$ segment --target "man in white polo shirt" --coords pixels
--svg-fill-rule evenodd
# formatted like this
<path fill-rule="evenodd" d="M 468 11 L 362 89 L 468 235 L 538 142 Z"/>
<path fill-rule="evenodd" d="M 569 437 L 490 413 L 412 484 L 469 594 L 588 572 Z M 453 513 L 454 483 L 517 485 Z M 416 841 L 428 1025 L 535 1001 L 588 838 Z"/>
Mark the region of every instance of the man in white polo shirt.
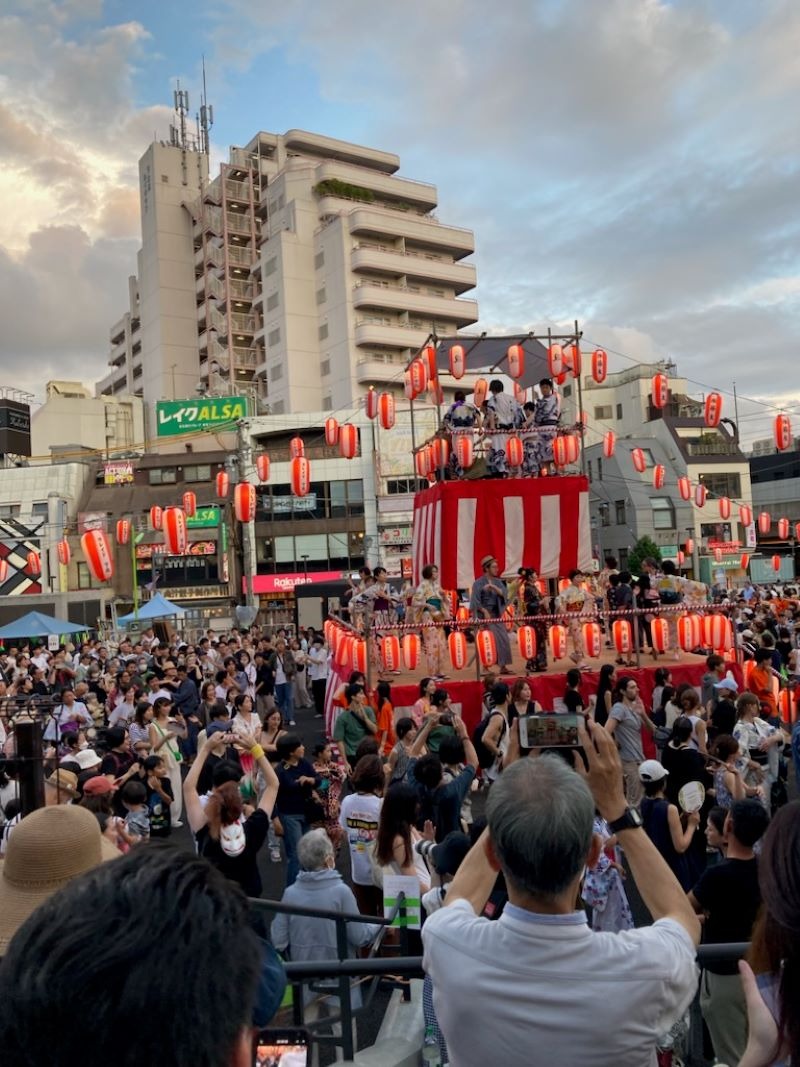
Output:
<path fill-rule="evenodd" d="M 701 929 L 680 885 L 643 830 L 638 812 L 626 807 L 618 752 L 610 734 L 591 723 L 582 737 L 589 764 L 588 774 L 580 776 L 555 755 L 517 760 L 493 784 L 487 804 L 488 828 L 465 860 L 448 890 L 446 906 L 431 916 L 423 927 L 424 965 L 433 982 L 435 1011 L 454 1067 L 496 1062 L 506 1067 L 609 1067 L 656 1067 L 656 1041 L 686 1009 L 697 987 L 695 952 Z M 602 841 L 592 833 L 595 808 L 607 819 L 625 852 L 639 891 L 655 920 L 652 926 L 618 933 L 592 932 L 576 903 L 584 868 L 596 864 Z M 504 873 L 510 899 L 499 921 L 480 917 L 500 869 Z M 516 723 L 509 758 L 519 754 Z"/>

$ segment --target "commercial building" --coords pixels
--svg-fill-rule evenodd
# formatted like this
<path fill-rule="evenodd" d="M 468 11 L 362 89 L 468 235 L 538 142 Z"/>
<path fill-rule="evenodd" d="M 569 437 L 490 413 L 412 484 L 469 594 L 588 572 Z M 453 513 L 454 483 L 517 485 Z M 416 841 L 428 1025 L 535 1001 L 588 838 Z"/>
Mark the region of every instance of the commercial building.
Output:
<path fill-rule="evenodd" d="M 84 383 L 67 381 L 49 381 L 46 386 L 46 400 L 34 413 L 31 421 L 31 452 L 36 458 L 69 459 L 84 453 L 96 453 L 110 457 L 142 449 L 145 437 L 142 399 L 124 391 L 116 396 L 95 396 Z"/>
<path fill-rule="evenodd" d="M 754 514 L 768 513 L 771 521 L 769 529 L 765 534 L 758 530 L 758 557 L 753 559 L 751 569 L 752 580 L 765 582 L 794 579 L 797 573 L 798 551 L 798 524 L 800 520 L 800 450 L 776 453 L 773 440 L 771 453 L 753 454 L 750 462 Z M 786 539 L 779 536 L 778 522 L 782 517 L 789 520 L 789 535 Z M 780 557 L 780 570 L 776 573 L 772 561 L 774 554 Z"/>

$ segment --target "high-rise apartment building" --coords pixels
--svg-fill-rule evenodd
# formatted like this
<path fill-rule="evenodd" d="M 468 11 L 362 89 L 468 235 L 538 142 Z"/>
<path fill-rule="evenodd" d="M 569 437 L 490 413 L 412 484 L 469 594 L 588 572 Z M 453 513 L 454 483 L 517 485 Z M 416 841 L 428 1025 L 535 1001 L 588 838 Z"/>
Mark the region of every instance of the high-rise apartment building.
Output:
<path fill-rule="evenodd" d="M 438 195 L 433 185 L 396 176 L 401 162 L 396 155 L 296 129 L 283 135 L 261 132 L 242 148 L 235 147 L 213 181 L 208 181 L 207 155 L 171 144 L 153 143 L 141 160 L 142 239 L 137 278 L 130 279 L 129 312 L 111 329 L 111 372 L 97 385 L 100 393 L 134 392 L 143 396 L 148 423 L 152 432 L 155 400 L 247 391 L 258 400 L 257 410 L 277 413 L 351 408 L 370 386 L 402 392 L 403 371 L 409 357 L 432 332 L 444 337 L 478 320 L 477 302 L 465 295 L 477 284 L 474 264 L 461 262 L 474 251 L 473 232 L 441 223 L 433 213 Z"/>

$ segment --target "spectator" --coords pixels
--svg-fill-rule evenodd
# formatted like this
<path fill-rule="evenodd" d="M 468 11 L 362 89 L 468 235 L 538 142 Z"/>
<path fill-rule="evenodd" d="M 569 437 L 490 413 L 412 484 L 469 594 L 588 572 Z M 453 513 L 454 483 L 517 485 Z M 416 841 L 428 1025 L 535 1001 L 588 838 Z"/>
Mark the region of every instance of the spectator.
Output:
<path fill-rule="evenodd" d="M 714 700 L 717 695 L 715 688 L 717 684 L 725 675 L 725 662 L 723 657 L 717 654 L 711 654 L 706 659 L 706 671 L 702 678 L 701 685 L 700 702 L 704 710 L 710 710 L 709 706 Z"/>
<path fill-rule="evenodd" d="M 645 710 L 636 681 L 628 675 L 620 675 L 614 693 L 614 701 L 609 718 L 604 728 L 617 742 L 621 759 L 625 793 L 631 806 L 637 808 L 642 796 L 642 786 L 638 771 L 644 757 L 641 734 L 643 724 L 654 734 L 655 728 Z"/>
<path fill-rule="evenodd" d="M 396 742 L 393 707 L 391 703 L 391 687 L 387 681 L 379 681 L 370 703 L 375 713 L 377 732 L 376 736 L 379 746 L 379 752 L 387 760 Z"/>
<path fill-rule="evenodd" d="M 0 974 L 0 1041 L 5 1061 L 19 1067 L 59 1067 L 169 1063 L 173 1067 L 248 1067 L 252 1062 L 253 1026 L 264 1026 L 280 1003 L 286 983 L 282 968 L 251 929 L 245 899 L 203 860 L 161 841 L 84 875 L 46 901 L 11 941 Z M 128 1041 L 122 1031 L 137 1017 L 154 1023 L 137 1028 L 135 1040 Z"/>
<path fill-rule="evenodd" d="M 411 761 L 408 775 L 417 783 L 420 813 L 417 819 L 417 828 L 421 827 L 428 820 L 434 824 L 436 841 L 441 842 L 450 833 L 461 829 L 461 807 L 470 790 L 478 768 L 478 757 L 463 721 L 459 716 L 454 718 L 455 729 L 464 749 L 466 764 L 456 777 L 446 782 L 444 778 L 443 762 L 438 755 L 430 754 Z M 436 717 L 430 716 L 419 733 L 414 747 L 423 745 Z"/>
<path fill-rule="evenodd" d="M 279 759 L 276 769 L 279 785 L 275 807 L 275 815 L 279 822 L 284 841 L 287 861 L 286 886 L 293 884 L 299 870 L 297 846 L 301 838 L 309 829 L 309 811 L 313 801 L 313 792 L 320 780 L 313 767 L 305 758 L 305 747 L 299 735 L 287 733 L 280 738 L 277 744 Z"/>
<path fill-rule="evenodd" d="M 333 739 L 338 742 L 346 763 L 349 776 L 355 761 L 355 754 L 359 743 L 364 737 L 376 734 L 378 729 L 373 710 L 367 706 L 364 684 L 354 683 L 347 686 L 344 696 L 348 706 L 339 715 L 335 723 Z"/>
<path fill-rule="evenodd" d="M 654 1061 L 655 1040 L 685 1011 L 696 989 L 695 949 L 700 927 L 684 892 L 642 829 L 636 810 L 626 807 L 619 755 L 608 732 L 590 722 L 581 733 L 589 769 L 585 780 L 553 756 L 513 761 L 519 746 L 514 738 L 508 767 L 493 786 L 487 802 L 488 829 L 468 855 L 448 889 L 446 906 L 428 919 L 423 930 L 425 969 L 433 978 L 435 1010 L 454 1063 L 500 1063 L 507 1067 L 542 1067 L 560 1063 L 594 1067 L 637 1067 Z M 595 807 L 618 836 L 642 898 L 656 921 L 653 926 L 613 934 L 591 931 L 575 903 L 584 868 L 594 864 L 602 844 L 592 833 Z M 490 923 L 479 917 L 492 890 L 498 868 L 504 872 L 510 898 L 500 919 Z"/>
<path fill-rule="evenodd" d="M 413 719 L 405 716 L 397 720 L 395 727 L 396 734 L 398 739 L 389 757 L 386 770 L 390 783 L 402 781 L 406 775 L 418 729 Z"/>
<path fill-rule="evenodd" d="M 641 811 L 644 829 L 659 852 L 665 860 L 684 890 L 688 890 L 694 882 L 694 876 L 687 852 L 700 824 L 699 812 L 688 813 L 684 827 L 678 807 L 666 799 L 666 791 L 668 772 L 656 759 L 642 762 L 639 771 L 645 794 L 641 804 Z"/>
<path fill-rule="evenodd" d="M 661 761 L 669 775 L 666 785 L 666 794 L 671 804 L 677 804 L 679 791 L 687 782 L 698 781 L 703 782 L 706 777 L 706 762 L 698 750 L 692 747 L 690 743 L 693 727 L 691 720 L 684 715 L 674 720 L 671 735 L 661 754 Z"/>
<path fill-rule="evenodd" d="M 163 761 L 160 756 L 147 756 L 144 761 L 145 781 L 147 793 L 147 805 L 149 820 L 150 836 L 154 838 L 165 838 L 169 836 L 172 828 L 171 821 L 172 785 Z"/>
<path fill-rule="evenodd" d="M 705 916 L 703 927 L 703 942 L 708 944 L 749 942 L 761 901 L 758 866 L 753 847 L 767 829 L 768 817 L 764 807 L 756 800 L 739 800 L 732 805 L 725 822 L 726 858 L 705 871 L 689 894 L 689 899 L 696 912 Z M 737 1065 L 744 1052 L 747 1039 L 747 1021 L 744 994 L 735 961 L 715 961 L 706 964 L 701 979 L 701 1005 L 717 1061 Z"/>
<path fill-rule="evenodd" d="M 150 820 L 147 802 L 147 787 L 139 780 L 129 780 L 121 790 L 121 801 L 126 811 L 125 822 L 126 831 L 133 837 L 143 841 L 149 840 L 150 834 Z"/>
<path fill-rule="evenodd" d="M 44 797 L 46 806 L 68 805 L 79 796 L 78 787 L 78 779 L 75 774 L 60 767 L 50 775 L 45 781 Z"/>
<path fill-rule="evenodd" d="M 347 837 L 349 847 L 353 890 L 361 913 L 367 915 L 378 915 L 382 906 L 382 892 L 374 883 L 369 851 L 377 835 L 385 778 L 381 759 L 377 755 L 362 757 L 355 766 L 352 778 L 353 792 L 347 795 L 341 803 L 339 817 L 340 824 Z"/>

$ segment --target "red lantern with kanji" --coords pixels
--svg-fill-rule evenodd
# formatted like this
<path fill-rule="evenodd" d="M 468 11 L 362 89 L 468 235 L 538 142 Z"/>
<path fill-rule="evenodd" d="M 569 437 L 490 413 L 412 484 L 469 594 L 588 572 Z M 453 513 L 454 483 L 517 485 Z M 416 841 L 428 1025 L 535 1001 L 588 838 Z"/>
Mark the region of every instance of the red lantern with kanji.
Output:
<path fill-rule="evenodd" d="M 461 467 L 468 470 L 472 465 L 474 461 L 474 449 L 473 438 L 471 434 L 458 434 L 455 438 L 455 444 L 454 444 L 456 460 Z"/>
<path fill-rule="evenodd" d="M 705 422 L 708 427 L 717 427 L 720 421 L 722 412 L 722 396 L 717 392 L 710 392 L 706 398 L 704 408 L 704 414 Z"/>
<path fill-rule="evenodd" d="M 99 581 L 107 581 L 114 575 L 114 563 L 108 538 L 105 531 L 94 529 L 82 534 L 81 543 L 83 553 L 90 571 L 94 578 Z"/>
<path fill-rule="evenodd" d="M 394 635 L 388 635 L 381 638 L 380 646 L 381 657 L 385 671 L 395 671 L 400 669 L 400 645 L 399 638 Z"/>
<path fill-rule="evenodd" d="M 421 644 L 419 635 L 411 633 L 404 636 L 402 640 L 402 656 L 405 666 L 408 671 L 413 671 L 417 668 L 420 656 Z"/>
<path fill-rule="evenodd" d="M 450 633 L 447 640 L 449 654 L 452 666 L 456 670 L 461 670 L 466 667 L 468 659 L 468 648 L 466 636 L 462 631 L 455 631 Z"/>
<path fill-rule="evenodd" d="M 719 514 L 721 519 L 726 520 L 730 518 L 731 510 L 731 503 L 729 498 L 724 496 L 719 499 Z"/>
<path fill-rule="evenodd" d="M 457 380 L 461 379 L 465 375 L 466 367 L 465 350 L 463 346 L 457 344 L 450 347 L 448 355 L 450 372 L 453 378 Z"/>
<path fill-rule="evenodd" d="M 295 436 L 290 440 L 289 447 L 290 459 L 300 457 L 305 455 L 305 447 L 303 439 L 299 436 Z"/>
<path fill-rule="evenodd" d="M 695 504 L 698 508 L 702 508 L 706 504 L 707 492 L 706 486 L 703 483 L 699 483 L 695 488 L 694 495 L 694 500 Z"/>
<path fill-rule="evenodd" d="M 751 525 L 753 520 L 752 515 L 752 509 L 747 505 L 741 505 L 739 508 L 739 518 L 743 526 L 748 527 Z"/>
<path fill-rule="evenodd" d="M 693 538 L 688 537 L 684 544 L 684 550 L 687 556 L 693 556 L 695 544 Z"/>
<path fill-rule="evenodd" d="M 612 639 L 617 652 L 620 656 L 630 654 L 633 648 L 633 636 L 631 624 L 627 619 L 616 619 L 612 625 Z"/>
<path fill-rule="evenodd" d="M 603 451 L 605 458 L 612 458 L 615 452 L 616 440 L 616 434 L 612 429 L 603 434 Z"/>
<path fill-rule="evenodd" d="M 729 620 L 726 616 L 718 614 L 708 614 L 703 617 L 702 622 L 703 645 L 716 650 L 730 650 L 733 646 L 733 638 L 731 625 Z"/>
<path fill-rule="evenodd" d="M 306 496 L 310 490 L 311 480 L 311 470 L 309 460 L 302 455 L 291 460 L 290 469 L 290 477 L 292 492 L 295 496 Z"/>
<path fill-rule="evenodd" d="M 26 569 L 28 574 L 35 577 L 41 575 L 41 559 L 39 553 L 34 551 L 27 552 L 26 561 Z"/>
<path fill-rule="evenodd" d="M 512 435 L 507 438 L 505 450 L 509 466 L 513 468 L 520 467 L 523 461 L 524 451 L 523 443 L 520 438 L 515 435 Z"/>
<path fill-rule="evenodd" d="M 659 489 L 663 488 L 665 479 L 665 467 L 660 464 L 656 464 L 653 469 L 653 486 L 655 489 Z"/>
<path fill-rule="evenodd" d="M 386 392 L 382 392 L 379 398 L 379 419 L 381 427 L 385 430 L 391 430 L 395 424 L 396 416 L 395 398 L 392 393 Z"/>
<path fill-rule="evenodd" d="M 758 528 L 760 533 L 764 535 L 769 534 L 771 527 L 771 516 L 769 512 L 763 511 L 758 514 Z"/>
<path fill-rule="evenodd" d="M 602 633 L 600 626 L 597 622 L 587 622 L 582 625 L 582 632 L 583 644 L 586 655 L 592 658 L 597 658 L 601 655 L 603 647 Z"/>
<path fill-rule="evenodd" d="M 772 568 L 776 573 L 780 572 L 781 566 L 781 557 L 776 554 L 772 556 Z"/>
<path fill-rule="evenodd" d="M 778 537 L 782 540 L 787 540 L 789 536 L 790 523 L 788 519 L 784 517 L 780 517 L 777 524 Z"/>
<path fill-rule="evenodd" d="M 669 397 L 669 384 L 667 376 L 661 372 L 653 376 L 651 386 L 651 390 L 653 406 L 659 409 L 663 409 L 667 405 Z"/>
<path fill-rule="evenodd" d="M 123 518 L 116 521 L 116 540 L 118 545 L 127 545 L 130 539 L 131 525 L 130 520 Z"/>
<path fill-rule="evenodd" d="M 429 446 L 425 446 L 417 450 L 414 457 L 416 474 L 420 478 L 425 478 L 431 470 L 432 462 L 432 452 Z"/>
<path fill-rule="evenodd" d="M 479 409 L 481 409 L 486 400 L 488 389 L 488 382 L 483 378 L 478 378 L 475 383 L 474 390 L 474 405 Z"/>
<path fill-rule="evenodd" d="M 469 608 L 465 605 L 461 605 L 456 609 L 455 618 L 458 623 L 463 624 L 467 623 L 470 618 L 470 613 Z"/>
<path fill-rule="evenodd" d="M 631 457 L 634 468 L 637 472 L 642 473 L 646 470 L 647 462 L 643 449 L 637 447 L 631 450 Z"/>
<path fill-rule="evenodd" d="M 422 350 L 421 357 L 426 368 L 429 381 L 437 377 L 437 367 L 436 348 L 432 345 L 428 345 Z"/>
<path fill-rule="evenodd" d="M 555 624 L 550 626 L 548 634 L 550 649 L 553 660 L 559 660 L 565 658 L 567 653 L 567 632 L 566 627 L 560 624 Z"/>
<path fill-rule="evenodd" d="M 682 499 L 687 501 L 691 499 L 692 493 L 692 486 L 689 478 L 685 476 L 681 476 L 678 480 L 678 485 L 679 493 Z"/>
<path fill-rule="evenodd" d="M 573 378 L 579 378 L 582 370 L 582 355 L 580 347 L 577 343 L 570 346 L 569 361 L 571 367 Z"/>
<path fill-rule="evenodd" d="M 223 499 L 227 497 L 229 491 L 230 479 L 228 473 L 225 471 L 219 471 L 216 477 L 216 494 L 218 497 Z"/>
<path fill-rule="evenodd" d="M 161 530 L 163 521 L 163 509 L 157 505 L 152 505 L 149 511 L 149 516 L 150 526 L 153 531 Z"/>
<path fill-rule="evenodd" d="M 264 482 L 268 481 L 270 473 L 270 457 L 266 454 L 260 454 L 256 459 L 256 471 L 260 482 Z"/>
<path fill-rule="evenodd" d="M 573 434 L 567 434 L 565 435 L 560 435 L 553 441 L 553 460 L 556 466 L 563 467 L 573 464 L 578 460 L 580 446 L 578 437 Z"/>
<path fill-rule="evenodd" d="M 355 425 L 348 423 L 340 426 L 339 441 L 339 451 L 341 456 L 348 459 L 354 458 L 358 450 L 358 431 Z"/>
<path fill-rule="evenodd" d="M 567 372 L 566 368 L 559 374 L 554 376 L 553 380 L 557 386 L 563 386 L 566 381 L 567 377 Z"/>
<path fill-rule="evenodd" d="M 428 383 L 428 393 L 429 399 L 432 404 L 439 404 L 443 403 L 444 397 L 443 389 L 438 378 L 434 379 L 430 379 Z"/>
<path fill-rule="evenodd" d="M 522 405 L 526 402 L 527 396 L 527 391 L 525 387 L 514 381 L 513 386 L 513 391 L 515 399 Z"/>
<path fill-rule="evenodd" d="M 333 447 L 338 444 L 339 434 L 339 423 L 337 419 L 333 417 L 328 417 L 325 421 L 325 439 L 328 446 Z"/>
<path fill-rule="evenodd" d="M 509 376 L 513 379 L 518 379 L 523 375 L 525 366 L 525 355 L 523 346 L 520 344 L 512 344 L 507 348 L 508 371 Z"/>
<path fill-rule="evenodd" d="M 408 371 L 412 393 L 412 399 L 417 397 L 425 390 L 428 380 L 428 375 L 426 367 L 424 363 L 421 359 L 415 358 L 409 366 Z"/>
<path fill-rule="evenodd" d="M 529 625 L 522 625 L 517 632 L 517 638 L 520 654 L 526 662 L 535 658 L 537 653 L 537 642 L 535 629 Z"/>
<path fill-rule="evenodd" d="M 718 563 L 722 561 L 723 555 L 721 548 L 718 547 L 713 550 L 714 561 Z"/>
<path fill-rule="evenodd" d="M 363 639 L 357 639 L 352 643 L 350 657 L 353 670 L 366 674 L 367 666 L 367 642 Z"/>
<path fill-rule="evenodd" d="M 66 539 L 62 539 L 57 544 L 57 555 L 59 563 L 64 566 L 68 566 L 71 558 L 71 552 L 69 543 Z"/>
<path fill-rule="evenodd" d="M 188 517 L 194 517 L 196 514 L 196 494 L 192 491 L 185 491 L 182 496 L 182 504 L 184 513 Z"/>
<path fill-rule="evenodd" d="M 608 360 L 607 353 L 602 349 L 596 349 L 592 355 L 592 377 L 596 383 L 601 384 L 604 382 L 608 371 Z"/>
<path fill-rule="evenodd" d="M 563 373 L 564 369 L 564 354 L 562 344 L 550 344 L 548 351 L 548 364 L 551 377 L 557 377 Z"/>
<path fill-rule="evenodd" d="M 656 652 L 661 654 L 666 653 L 670 647 L 669 622 L 664 618 L 656 618 L 651 623 L 652 645 Z"/>
<path fill-rule="evenodd" d="M 494 635 L 489 629 L 479 629 L 476 634 L 475 638 L 475 642 L 480 662 L 484 670 L 497 662 L 497 653 L 496 640 Z"/>
<path fill-rule="evenodd" d="M 774 425 L 774 436 L 776 447 L 779 451 L 784 451 L 791 448 L 793 441 L 791 423 L 789 416 L 785 414 L 780 414 L 775 418 Z"/>
<path fill-rule="evenodd" d="M 683 567 L 685 560 L 685 554 L 682 549 L 678 549 L 677 554 L 677 559 L 678 567 Z"/>
<path fill-rule="evenodd" d="M 681 649 L 686 652 L 691 652 L 701 644 L 702 635 L 701 620 L 699 616 L 695 614 L 687 614 L 678 618 L 677 622 L 678 640 Z"/>
<path fill-rule="evenodd" d="M 254 484 L 247 482 L 241 482 L 236 485 L 234 492 L 234 510 L 236 518 L 240 522 L 246 523 L 254 521 L 256 513 L 256 490 Z"/>
<path fill-rule="evenodd" d="M 379 393 L 371 386 L 364 398 L 365 413 L 369 419 L 375 419 L 378 413 Z"/>
<path fill-rule="evenodd" d="M 7 559 L 3 558 L 0 561 L 0 585 L 6 581 L 8 574 L 8 563 Z"/>
<path fill-rule="evenodd" d="M 749 553 L 743 553 L 740 559 L 740 568 L 746 571 L 749 565 L 750 557 Z"/>
<path fill-rule="evenodd" d="M 434 469 L 440 469 L 447 466 L 449 460 L 450 450 L 449 442 L 444 438 L 435 438 L 431 444 L 432 457 L 433 461 L 432 465 Z"/>
<path fill-rule="evenodd" d="M 182 509 L 175 507 L 168 507 L 164 512 L 163 528 L 165 544 L 168 555 L 182 555 L 186 554 L 188 543 L 186 517 Z"/>

